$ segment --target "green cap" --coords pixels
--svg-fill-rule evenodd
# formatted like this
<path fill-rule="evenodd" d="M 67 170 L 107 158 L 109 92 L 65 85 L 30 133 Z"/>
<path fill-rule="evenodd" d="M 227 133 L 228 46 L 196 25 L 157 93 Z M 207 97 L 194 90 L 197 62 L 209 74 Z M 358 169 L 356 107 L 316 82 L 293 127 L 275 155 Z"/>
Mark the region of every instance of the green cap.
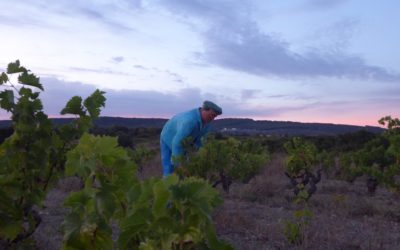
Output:
<path fill-rule="evenodd" d="M 221 107 L 220 107 L 214 103 L 210 101 L 207 101 L 207 100 L 203 102 L 203 108 L 206 109 L 211 109 L 217 113 L 217 115 L 221 115 L 222 114 L 222 110 Z"/>

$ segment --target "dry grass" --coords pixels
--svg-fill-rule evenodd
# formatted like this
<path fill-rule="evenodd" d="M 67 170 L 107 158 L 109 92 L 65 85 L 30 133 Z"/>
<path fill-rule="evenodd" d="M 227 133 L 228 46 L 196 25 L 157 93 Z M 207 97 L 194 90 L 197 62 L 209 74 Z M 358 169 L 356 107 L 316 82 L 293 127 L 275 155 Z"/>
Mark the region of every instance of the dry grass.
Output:
<path fill-rule="evenodd" d="M 318 190 L 308 202 L 308 206 L 314 215 L 310 225 L 305 230 L 305 239 L 302 245 L 296 246 L 289 244 L 284 234 L 284 222 L 293 219 L 293 212 L 300 207 L 292 202 L 293 193 L 289 188 L 289 181 L 283 174 L 284 155 L 274 155 L 271 162 L 254 178 L 247 184 L 233 184 L 229 194 L 220 191 L 224 199 L 224 204 L 217 208 L 213 216 L 219 237 L 229 242 L 237 249 L 356 249 L 400 249 L 400 202 L 399 195 L 393 194 L 383 188 L 378 188 L 376 196 L 368 196 L 364 180 L 358 180 L 352 185 L 346 182 L 323 178 L 318 185 Z M 78 189 L 79 185 L 75 180 L 64 180 L 53 190 L 49 194 L 46 200 L 46 208 L 42 210 L 43 221 L 35 235 L 39 249 L 60 249 L 62 238 L 60 226 L 66 211 L 62 206 L 62 201 L 69 191 Z M 139 177 L 161 176 L 161 167 L 159 153 L 154 159 L 145 165 Z"/>
<path fill-rule="evenodd" d="M 162 172 L 161 159 L 160 155 L 159 150 L 155 151 L 157 152 L 155 156 L 149 161 L 144 164 L 142 168 L 142 171 L 138 172 L 138 175 L 139 179 L 144 179 L 150 177 L 162 177 Z"/>
<path fill-rule="evenodd" d="M 215 219 L 220 236 L 229 241 L 238 249 L 400 249 L 400 201 L 398 195 L 391 193 L 383 188 L 379 188 L 374 196 L 368 195 L 365 185 L 365 180 L 359 179 L 353 184 L 342 181 L 323 178 L 318 185 L 318 189 L 308 202 L 308 206 L 314 215 L 311 223 L 305 230 L 305 239 L 302 245 L 298 246 L 289 245 L 283 232 L 284 221 L 293 219 L 293 212 L 302 206 L 292 203 L 293 194 L 288 188 L 288 179 L 283 175 L 284 157 L 280 155 L 276 155 L 264 170 L 248 184 L 243 185 L 237 184 L 229 195 L 225 195 L 225 204 L 215 213 Z"/>

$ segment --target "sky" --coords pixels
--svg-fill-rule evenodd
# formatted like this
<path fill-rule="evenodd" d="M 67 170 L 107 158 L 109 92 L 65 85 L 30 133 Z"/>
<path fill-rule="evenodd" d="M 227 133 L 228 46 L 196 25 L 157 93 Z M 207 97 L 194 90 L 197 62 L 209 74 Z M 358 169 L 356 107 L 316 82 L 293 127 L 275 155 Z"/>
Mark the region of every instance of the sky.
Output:
<path fill-rule="evenodd" d="M 0 72 L 5 71 L 8 63 L 19 59 L 22 65 L 40 77 L 45 90 L 41 95 L 47 115 L 56 117 L 69 99 L 75 95 L 86 97 L 96 89 L 105 91 L 107 100 L 101 116 L 169 118 L 177 113 L 201 106 L 203 100 L 210 100 L 222 107 L 223 113 L 219 118 L 249 118 L 260 120 L 295 121 L 378 126 L 377 120 L 384 116 L 400 117 L 400 34 L 398 30 L 400 25 L 400 0 L 293 0 L 289 1 L 273 0 L 151 0 L 56 0 L 0 0 L 0 31 L 2 35 L 0 50 Z M 0 111 L 0 118 L 10 117 L 6 112 Z"/>

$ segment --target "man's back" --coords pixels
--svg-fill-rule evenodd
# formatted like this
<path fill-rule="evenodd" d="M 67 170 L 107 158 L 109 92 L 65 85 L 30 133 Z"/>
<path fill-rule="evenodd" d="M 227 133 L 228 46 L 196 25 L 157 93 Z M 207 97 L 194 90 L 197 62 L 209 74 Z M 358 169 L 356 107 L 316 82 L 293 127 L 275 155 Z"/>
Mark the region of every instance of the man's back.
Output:
<path fill-rule="evenodd" d="M 182 154 L 182 146 L 181 144 L 182 140 L 188 137 L 192 137 L 193 141 L 199 138 L 207 132 L 209 126 L 203 126 L 201 118 L 199 109 L 197 108 L 176 115 L 173 117 L 165 124 L 161 133 L 161 140 L 168 145 L 171 149 L 174 156 Z M 198 142 L 195 143 L 198 144 Z"/>
<path fill-rule="evenodd" d="M 222 109 L 214 103 L 209 101 L 204 101 L 202 107 L 190 110 L 176 115 L 169 120 L 163 127 L 160 137 L 160 144 L 161 160 L 163 168 L 163 176 L 167 176 L 173 172 L 176 166 L 175 165 L 174 158 L 181 156 L 183 153 L 183 147 L 182 142 L 189 137 L 195 145 L 199 148 L 201 147 L 201 140 L 207 133 L 209 129 L 209 123 L 214 120 L 216 116 L 222 114 Z"/>

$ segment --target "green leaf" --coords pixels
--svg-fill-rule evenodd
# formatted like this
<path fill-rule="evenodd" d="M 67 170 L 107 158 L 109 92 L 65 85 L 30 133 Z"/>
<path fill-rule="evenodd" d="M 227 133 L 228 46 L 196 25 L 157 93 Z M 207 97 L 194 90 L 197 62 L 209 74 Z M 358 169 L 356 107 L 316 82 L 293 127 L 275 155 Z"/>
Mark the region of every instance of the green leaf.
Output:
<path fill-rule="evenodd" d="M 111 237 L 112 233 L 111 229 L 104 221 L 100 219 L 94 214 L 90 214 L 88 218 L 82 219 L 79 214 L 74 212 L 68 215 L 67 215 L 63 224 L 64 234 L 64 240 L 63 249 L 113 249 L 113 242 Z"/>
<path fill-rule="evenodd" d="M 186 179 L 185 179 L 178 185 L 171 187 L 174 199 L 181 202 L 185 202 L 191 205 L 195 209 L 199 211 L 202 215 L 208 216 L 212 209 L 213 208 L 222 203 L 222 199 L 221 199 L 219 194 L 209 183 L 204 180 L 197 178 L 191 177 Z"/>
<path fill-rule="evenodd" d="M 4 109 L 9 112 L 12 111 L 15 106 L 14 99 L 14 92 L 11 90 L 5 90 L 1 92 L 0 93 L 0 106 L 3 110 Z"/>
<path fill-rule="evenodd" d="M 103 155 L 112 155 L 114 158 L 127 157 L 125 150 L 122 149 L 124 148 L 118 147 L 118 142 L 116 137 L 106 136 L 102 136 L 104 137 L 94 137 L 96 146 L 96 150 L 98 154 Z"/>
<path fill-rule="evenodd" d="M 132 186 L 133 184 L 137 182 L 136 175 L 136 165 L 132 162 L 127 159 L 120 158 L 115 160 L 111 167 L 112 171 L 113 171 L 111 175 L 113 176 L 112 180 L 110 180 L 113 184 L 118 186 L 119 188 L 125 192 L 129 190 Z"/>
<path fill-rule="evenodd" d="M 109 219 L 114 213 L 116 207 L 115 200 L 114 196 L 113 196 L 112 192 L 107 192 L 106 190 L 102 190 L 95 195 L 96 208 L 99 214 L 103 215 L 105 219 Z"/>
<path fill-rule="evenodd" d="M 213 225 L 211 224 L 209 224 L 206 229 L 207 241 L 208 246 L 210 249 L 227 250 L 232 250 L 234 249 L 229 243 L 219 240 L 218 239 Z"/>
<path fill-rule="evenodd" d="M 105 92 L 101 91 L 100 91 L 97 89 L 93 94 L 85 99 L 84 104 L 92 119 L 96 118 L 99 116 L 101 107 L 105 107 L 105 102 L 106 98 L 104 96 Z"/>
<path fill-rule="evenodd" d="M 0 238 L 6 238 L 4 239 L 14 240 L 17 236 L 20 233 L 24 231 L 23 225 L 23 221 L 13 220 L 8 220 L 6 224 L 1 223 L 0 232 Z M 4 219 L 2 218 L 0 218 L 0 219 Z"/>
<path fill-rule="evenodd" d="M 169 187 L 178 183 L 179 182 L 179 178 L 176 174 L 172 174 L 167 177 L 163 179 L 166 185 Z"/>
<path fill-rule="evenodd" d="M 95 143 L 94 138 L 95 137 L 85 133 L 81 137 L 78 145 L 72 150 L 67 153 L 66 170 L 66 174 L 69 175 L 77 174 L 81 177 L 88 178 L 91 173 L 95 170 L 97 162 L 96 161 L 94 147 Z"/>
<path fill-rule="evenodd" d="M 92 249 L 106 249 L 104 250 L 113 249 L 114 243 L 112 237 L 112 231 L 108 225 L 106 224 L 100 224 L 98 229 L 96 231 L 96 235 L 94 243 L 92 243 Z"/>
<path fill-rule="evenodd" d="M 77 213 L 73 212 L 65 216 L 64 221 L 62 224 L 62 226 L 64 233 L 64 244 L 69 242 L 71 239 L 72 241 L 75 239 L 79 236 L 79 232 L 82 225 L 81 216 Z"/>
<path fill-rule="evenodd" d="M 2 74 L 0 76 L 0 85 L 4 84 L 5 83 L 9 80 L 8 75 L 6 73 L 2 72 Z"/>
<path fill-rule="evenodd" d="M 82 98 L 78 96 L 74 96 L 68 101 L 65 107 L 61 112 L 62 115 L 67 114 L 83 115 L 85 114 L 83 110 L 82 102 Z"/>
<path fill-rule="evenodd" d="M 81 207 L 85 205 L 91 198 L 91 196 L 84 190 L 81 191 L 72 193 L 65 199 L 64 204 L 65 206 L 72 207 Z"/>
<path fill-rule="evenodd" d="M 162 179 L 153 186 L 154 197 L 153 212 L 155 216 L 160 217 L 160 216 L 164 216 L 166 212 L 167 206 L 168 201 L 171 196 L 171 194 L 164 182 Z"/>
<path fill-rule="evenodd" d="M 142 242 L 140 243 L 139 250 L 157 250 L 158 248 L 155 242 L 156 241 L 150 240 L 146 240 L 148 241 Z"/>
<path fill-rule="evenodd" d="M 136 202 L 139 198 L 141 194 L 141 184 L 139 183 L 134 183 L 130 189 L 127 193 L 128 202 L 131 204 L 135 204 Z"/>
<path fill-rule="evenodd" d="M 10 74 L 16 73 L 27 72 L 27 70 L 23 67 L 20 66 L 20 61 L 18 60 L 17 59 L 15 63 L 9 63 L 7 69 L 7 73 Z"/>
<path fill-rule="evenodd" d="M 81 116 L 79 118 L 76 122 L 78 126 L 79 130 L 81 133 L 88 132 L 88 131 L 92 124 L 92 119 L 88 116 L 84 114 L 86 113 L 82 110 L 83 113 L 79 115 Z"/>
<path fill-rule="evenodd" d="M 34 111 L 39 111 L 43 109 L 43 107 L 42 103 L 40 99 L 34 99 L 31 103 L 31 109 Z"/>
<path fill-rule="evenodd" d="M 34 73 L 29 73 L 26 71 L 25 71 L 18 77 L 18 81 L 22 84 L 31 86 L 36 87 L 42 90 L 42 91 L 44 90 L 42 84 L 40 84 L 39 80 L 40 79 L 33 74 Z"/>
<path fill-rule="evenodd" d="M 31 89 L 29 88 L 23 87 L 18 91 L 20 92 L 18 92 L 20 96 L 25 96 L 29 98 L 30 96 L 31 98 L 32 93 L 33 93 Z"/>
<path fill-rule="evenodd" d="M 118 245 L 120 249 L 126 249 L 128 245 L 132 244 L 133 245 L 135 241 L 139 238 L 141 234 L 148 232 L 149 228 L 148 227 L 148 222 L 151 221 L 152 215 L 150 210 L 146 206 L 136 211 L 130 216 L 121 221 L 120 225 L 121 231 L 118 240 Z"/>

